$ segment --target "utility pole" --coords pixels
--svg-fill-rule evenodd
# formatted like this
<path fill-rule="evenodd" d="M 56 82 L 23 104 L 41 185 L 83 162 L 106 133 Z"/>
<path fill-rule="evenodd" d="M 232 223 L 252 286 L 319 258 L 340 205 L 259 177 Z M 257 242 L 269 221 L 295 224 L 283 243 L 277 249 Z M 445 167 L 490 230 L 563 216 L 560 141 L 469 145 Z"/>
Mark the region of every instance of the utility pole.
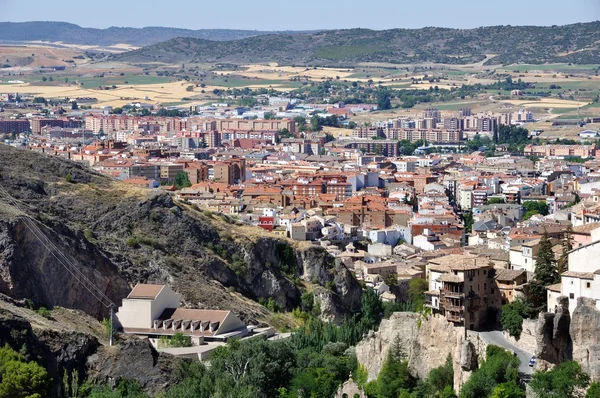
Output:
<path fill-rule="evenodd" d="M 113 326 L 113 320 L 114 306 L 112 303 L 110 306 L 110 313 L 109 328 L 110 326 L 109 335 L 109 346 L 113 346 L 113 335 L 114 331 Z"/>

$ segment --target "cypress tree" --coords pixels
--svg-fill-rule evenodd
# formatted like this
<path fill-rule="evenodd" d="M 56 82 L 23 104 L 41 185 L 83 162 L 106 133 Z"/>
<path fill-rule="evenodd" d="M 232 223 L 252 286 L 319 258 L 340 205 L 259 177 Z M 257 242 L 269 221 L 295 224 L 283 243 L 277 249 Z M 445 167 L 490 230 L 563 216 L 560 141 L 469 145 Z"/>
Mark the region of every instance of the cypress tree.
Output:
<path fill-rule="evenodd" d="M 535 264 L 534 277 L 535 280 L 545 286 L 547 286 L 556 283 L 560 280 L 558 274 L 552 249 L 552 244 L 549 238 L 547 231 L 545 231 L 541 239 L 540 238 L 539 248 Z"/>

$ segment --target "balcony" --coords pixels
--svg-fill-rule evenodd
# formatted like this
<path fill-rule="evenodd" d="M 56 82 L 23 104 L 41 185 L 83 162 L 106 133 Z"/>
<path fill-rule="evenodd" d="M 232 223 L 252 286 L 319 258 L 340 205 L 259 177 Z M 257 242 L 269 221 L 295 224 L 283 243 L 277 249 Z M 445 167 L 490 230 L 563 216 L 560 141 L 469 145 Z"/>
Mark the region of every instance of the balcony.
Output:
<path fill-rule="evenodd" d="M 452 312 L 461 312 L 463 311 L 463 307 L 449 304 L 444 304 L 444 310 Z"/>
<path fill-rule="evenodd" d="M 442 293 L 445 297 L 460 298 L 464 298 L 465 295 L 464 292 L 457 292 L 445 289 L 442 289 Z"/>
<path fill-rule="evenodd" d="M 461 315 L 457 315 L 452 313 L 446 313 L 446 319 L 451 322 L 463 323 L 463 318 Z"/>

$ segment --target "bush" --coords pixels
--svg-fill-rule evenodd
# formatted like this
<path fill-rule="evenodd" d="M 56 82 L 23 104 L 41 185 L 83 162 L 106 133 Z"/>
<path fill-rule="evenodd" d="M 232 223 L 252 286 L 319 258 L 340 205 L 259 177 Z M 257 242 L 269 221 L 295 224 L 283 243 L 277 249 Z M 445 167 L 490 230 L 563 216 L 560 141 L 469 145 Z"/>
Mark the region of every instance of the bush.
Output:
<path fill-rule="evenodd" d="M 126 245 L 130 247 L 134 247 L 138 246 L 138 240 L 134 237 L 127 237 L 125 241 Z"/>
<path fill-rule="evenodd" d="M 65 177 L 65 181 L 69 183 L 74 183 L 73 178 L 71 173 L 67 173 Z"/>
<path fill-rule="evenodd" d="M 518 385 L 518 367 L 520 362 L 518 358 L 514 356 L 509 352 L 499 347 L 493 345 L 489 345 L 486 350 L 486 359 L 463 386 L 459 396 L 462 398 L 473 398 L 488 397 L 498 384 L 513 382 Z"/>
<path fill-rule="evenodd" d="M 51 318 L 51 313 L 48 309 L 44 307 L 39 307 L 36 312 L 40 315 L 47 319 Z"/>
<path fill-rule="evenodd" d="M 541 398 L 550 397 L 572 397 L 576 390 L 587 387 L 589 383 L 589 376 L 583 370 L 580 364 L 574 361 L 566 361 L 549 371 L 545 372 L 535 372 L 532 377 L 530 384 L 531 388 L 536 395 Z"/>
<path fill-rule="evenodd" d="M 0 351 L 0 397 L 41 397 L 48 396 L 50 381 L 49 375 L 45 369 L 33 361 L 27 362 L 24 356 L 15 351 L 6 344 Z"/>
<path fill-rule="evenodd" d="M 514 300 L 514 302 L 504 305 L 502 309 L 501 322 L 503 329 L 508 331 L 511 336 L 518 338 L 521 336 L 523 320 L 530 316 L 531 311 L 527 304 L 521 299 Z"/>

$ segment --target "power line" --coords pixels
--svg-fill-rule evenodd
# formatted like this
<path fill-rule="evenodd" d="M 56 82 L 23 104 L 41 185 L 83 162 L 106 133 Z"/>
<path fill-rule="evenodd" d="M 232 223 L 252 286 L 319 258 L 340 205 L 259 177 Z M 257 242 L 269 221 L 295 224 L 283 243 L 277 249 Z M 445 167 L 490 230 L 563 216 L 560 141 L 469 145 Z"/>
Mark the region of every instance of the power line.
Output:
<path fill-rule="evenodd" d="M 79 269 L 77 265 L 72 262 L 40 229 L 28 216 L 24 217 L 26 227 L 31 231 L 33 235 L 59 263 L 71 275 L 95 298 L 104 306 L 111 309 L 111 318 L 112 316 L 112 310 L 115 305 L 105 293 L 98 287 Z M 7 202 L 21 212 L 26 213 L 18 206 L 18 201 L 9 194 L 4 188 L 0 186 L 0 196 L 4 198 Z"/>

